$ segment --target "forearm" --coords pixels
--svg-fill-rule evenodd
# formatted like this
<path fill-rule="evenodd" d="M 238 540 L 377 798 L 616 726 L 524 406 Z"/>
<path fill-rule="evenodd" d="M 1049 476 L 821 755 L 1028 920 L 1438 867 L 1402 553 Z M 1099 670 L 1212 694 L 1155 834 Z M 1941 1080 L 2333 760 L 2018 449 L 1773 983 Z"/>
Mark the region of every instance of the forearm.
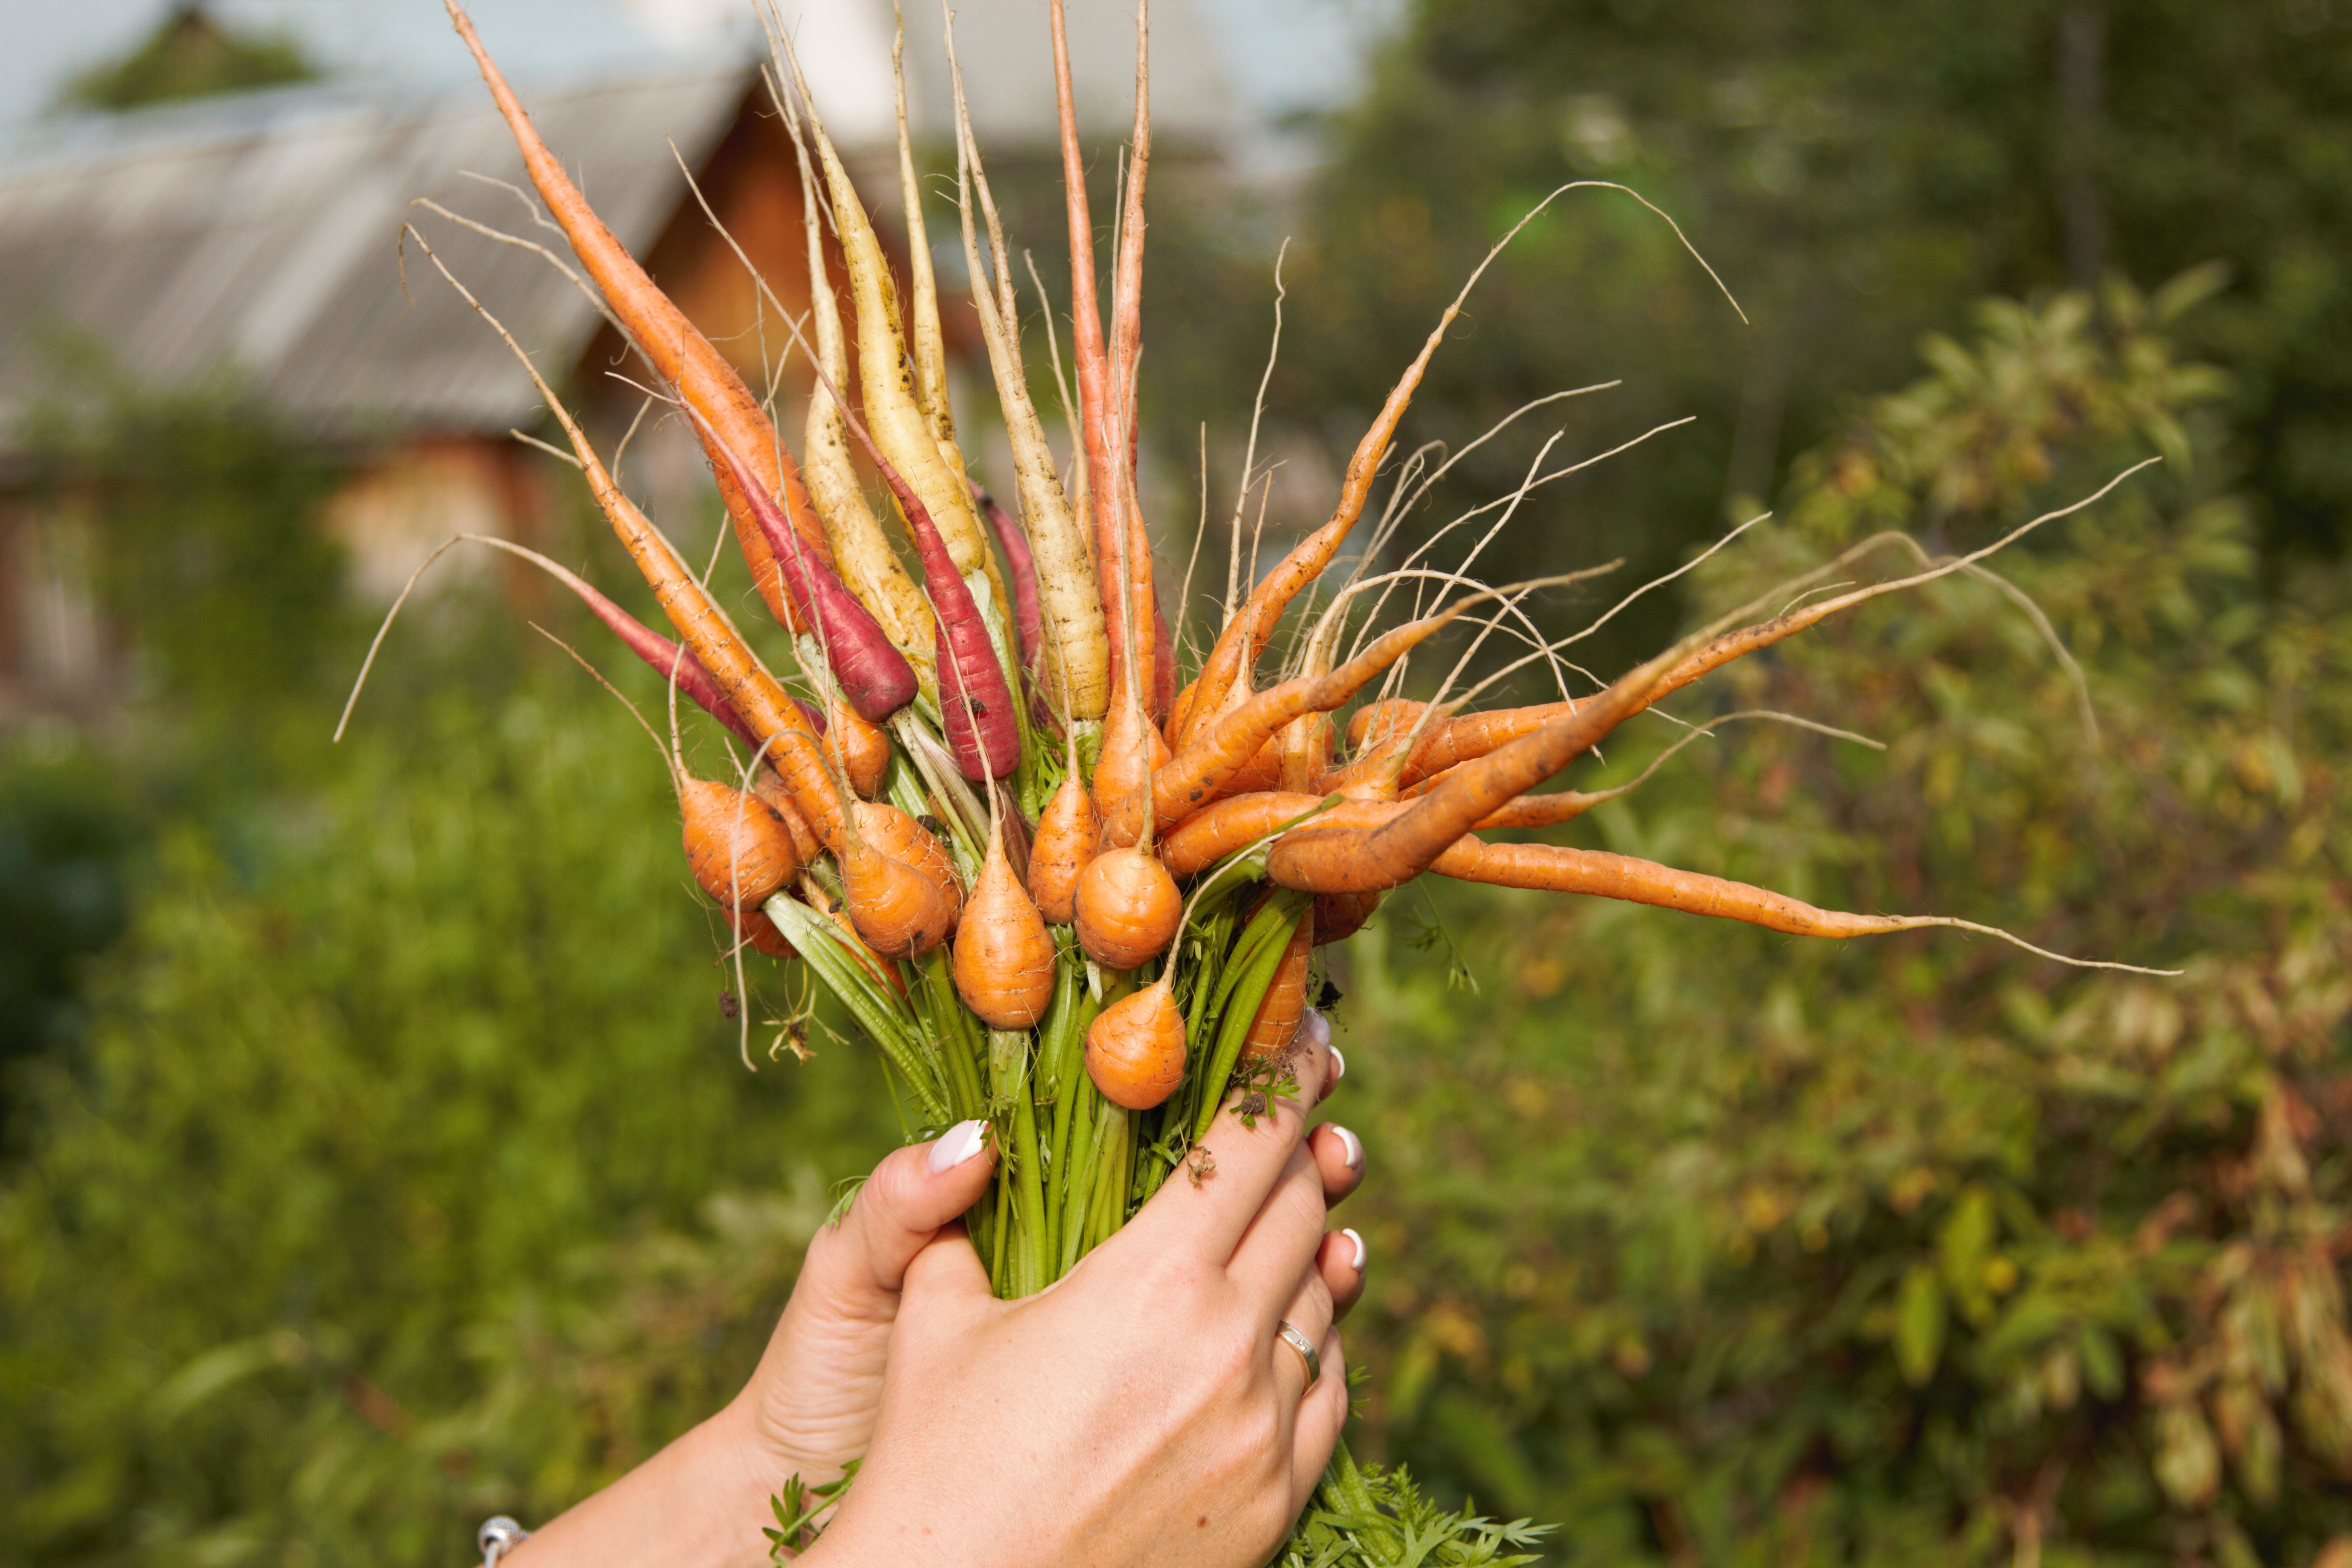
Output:
<path fill-rule="evenodd" d="M 769 1543 L 761 1529 L 773 1523 L 771 1479 L 755 1463 L 760 1449 L 737 1429 L 744 1418 L 738 1405 L 731 1404 L 618 1480 L 564 1512 L 500 1560 L 518 1568 L 586 1568 L 590 1565 L 625 1564 L 630 1568 L 742 1568 L 769 1562 Z"/>

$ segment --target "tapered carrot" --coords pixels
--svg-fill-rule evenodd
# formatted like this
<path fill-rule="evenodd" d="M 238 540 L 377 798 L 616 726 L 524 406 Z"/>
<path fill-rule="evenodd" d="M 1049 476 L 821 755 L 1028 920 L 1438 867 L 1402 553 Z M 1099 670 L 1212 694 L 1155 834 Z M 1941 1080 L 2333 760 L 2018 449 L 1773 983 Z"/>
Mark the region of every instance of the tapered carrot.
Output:
<path fill-rule="evenodd" d="M 1289 1048 L 1304 1016 L 1313 947 L 1317 944 L 1315 906 L 1310 904 L 1294 931 L 1251 1023 L 1242 1048 L 1242 1059 L 1252 1064 L 1272 1059 Z"/>
<path fill-rule="evenodd" d="M 725 439 L 705 424 L 705 434 L 736 480 L 774 555 L 801 625 L 809 628 L 836 684 L 860 715 L 878 724 L 914 699 L 918 689 L 915 673 L 867 609 L 788 526 L 779 508 L 759 489 L 746 464 Z"/>
<path fill-rule="evenodd" d="M 974 481 L 971 487 L 975 502 L 1009 564 L 1017 638 L 1022 662 L 1033 679 L 1042 680 L 1044 631 L 1034 561 L 1025 536 L 988 491 Z"/>
<path fill-rule="evenodd" d="M 1149 596 L 1148 553 L 1139 556 L 1122 498 L 1131 489 L 1114 454 L 1114 422 L 1118 397 L 1105 342 L 1095 273 L 1094 236 L 1078 138 L 1067 47 L 1064 0 L 1052 0 L 1049 16 L 1055 67 L 1071 270 L 1073 337 L 1079 405 L 1079 424 L 1087 477 L 1087 502 L 1115 692 L 1124 667 L 1149 654 L 1130 655 L 1129 632 L 1137 599 Z M 1129 557 L 1123 581 L 1118 563 Z M 1151 694 L 1148 687 L 1140 694 L 1148 703 Z"/>
<path fill-rule="evenodd" d="M 1052 923 L 1068 925 L 1075 919 L 1075 900 L 1078 879 L 1099 848 L 1100 818 L 1080 773 L 1076 746 L 1076 725 L 1070 725 L 1064 735 L 1068 761 L 1064 777 L 1039 818 L 1029 858 L 1028 889 L 1040 910 Z"/>
<path fill-rule="evenodd" d="M 844 831 L 843 813 L 814 727 L 749 647 L 665 538 L 613 481 L 580 427 L 509 331 L 448 270 L 421 235 L 411 227 L 405 231 L 469 304 L 513 351 L 565 432 L 594 498 L 688 648 L 709 674 L 720 696 L 742 718 L 787 788 L 794 806 L 828 848 L 838 848 Z"/>
<path fill-rule="evenodd" d="M 933 646 L 930 611 L 868 504 L 851 459 L 844 416 L 835 391 L 848 384 L 848 362 L 838 305 L 829 275 L 818 208 L 820 186 L 801 129 L 795 98 L 780 90 L 774 94 L 794 146 L 801 184 L 815 359 L 822 373 L 811 393 L 804 426 L 804 469 L 809 496 L 824 526 L 842 578 L 873 615 L 927 689 L 936 690 L 930 666 Z"/>
<path fill-rule="evenodd" d="M 372 646 L 341 719 L 346 723 L 383 639 L 425 570 L 448 548 L 462 541 L 485 544 L 531 563 L 566 586 L 638 658 L 667 679 L 674 678 L 681 692 L 755 749 L 759 743 L 747 723 L 719 692 L 708 671 L 691 654 L 682 654 L 678 644 L 656 633 L 570 570 L 540 552 L 497 536 L 458 533 L 431 552 L 416 570 L 392 605 Z M 340 739 L 344 723 L 338 723 L 335 739 Z"/>
<path fill-rule="evenodd" d="M 1520 231 L 1563 193 L 1588 185 L 1623 191 L 1661 217 L 1667 216 L 1627 187 L 1594 181 L 1576 181 L 1557 188 L 1534 205 L 1492 247 L 1464 284 L 1399 380 L 1351 456 L 1331 519 L 1300 542 L 1251 592 L 1241 610 L 1228 620 L 1199 675 L 1185 731 L 1174 738 L 1180 746 L 1206 720 L 1223 710 L 1238 672 L 1255 663 L 1291 601 L 1328 566 L 1361 514 L 1393 437 L 1435 351 L 1480 279 Z M 1685 237 L 1684 245 L 1721 288 L 1721 280 Z M 1680 239 L 1680 226 L 1666 219 Z"/>
<path fill-rule="evenodd" d="M 1324 797 L 1289 792 L 1269 791 L 1229 797 L 1202 807 L 1171 828 L 1159 843 L 1159 857 L 1173 876 L 1188 879 L 1315 812 Z M 1350 826 L 1377 825 L 1403 808 L 1391 805 L 1367 817 L 1354 805 L 1343 805 L 1316 819 L 1319 824 L 1329 820 Z"/>
<path fill-rule="evenodd" d="M 947 44 L 956 108 L 962 237 L 975 308 L 1005 425 L 1027 544 L 1032 549 L 1043 642 L 1038 671 L 1047 709 L 1076 721 L 1099 720 L 1108 707 L 1109 655 L 1101 601 L 1086 527 L 1073 510 L 1026 384 L 1008 247 L 971 125 L 954 49 L 951 16 Z M 995 281 L 992 290 L 980 250 L 974 207 L 987 223 Z"/>
<path fill-rule="evenodd" d="M 881 243 L 820 118 L 812 111 L 808 116 L 848 275 L 856 323 L 856 350 L 864 427 L 929 515 L 960 574 L 996 571 L 962 478 L 950 464 L 920 401 L 902 331 L 896 288 Z M 814 103 L 794 58 L 792 68 L 804 106 Z M 892 487 L 903 513 L 906 502 Z"/>
<path fill-rule="evenodd" d="M 655 284 L 594 212 L 532 126 L 525 111 L 484 47 L 459 0 L 444 3 L 518 143 L 532 182 L 630 336 L 656 369 L 745 458 L 767 495 L 780 499 L 796 531 L 824 563 L 831 564 L 829 546 L 790 456 L 784 452 L 759 401 L 716 349 Z M 797 632 L 773 557 L 749 509 L 746 495 L 711 453 L 722 497 L 756 584 L 773 615 Z"/>
<path fill-rule="evenodd" d="M 1939 927 L 1963 930 L 1995 937 L 2042 957 L 2074 966 L 2152 974 L 2179 973 L 2111 962 L 2084 960 L 2049 952 L 2000 929 L 1953 917 L 1872 915 L 1827 910 L 1761 888 L 1608 852 L 1538 844 L 1492 844 L 1466 837 L 1438 857 L 1432 868 L 1440 874 L 1494 885 L 1593 895 L 1747 922 L 1791 934 L 1843 939 Z"/>
<path fill-rule="evenodd" d="M 1015 875 L 1004 849 L 1001 812 L 993 820 L 982 871 L 960 920 L 951 957 L 951 973 L 960 997 L 990 1027 L 1007 1030 L 1030 1028 L 1044 1016 L 1052 1000 L 1055 977 L 1055 946 L 1041 913 Z"/>
<path fill-rule="evenodd" d="M 1206 801 L 1280 731 L 1302 716 L 1320 713 L 1342 704 L 1401 657 L 1458 616 L 1467 605 L 1456 605 L 1436 616 L 1397 627 L 1375 639 L 1360 655 L 1324 675 L 1294 679 L 1266 689 L 1208 725 L 1193 742 L 1151 775 L 1149 803 L 1160 828 L 1169 827 Z M 1107 818 L 1106 836 L 1113 843 L 1134 843 L 1141 835 L 1148 801 L 1139 787 L 1122 799 Z"/>
<path fill-rule="evenodd" d="M 2040 515 L 1979 550 L 1905 577 L 1873 584 L 1785 612 L 1764 621 L 1717 632 L 1693 646 L 1686 645 L 1653 678 L 1638 700 L 1611 720 L 1612 727 L 1738 658 L 1769 647 L 1862 603 L 1966 571 L 2028 532 L 2092 505 L 2157 458 L 2148 458 L 2120 472 L 2097 490 L 2063 508 Z M 1570 714 L 1578 702 L 1565 701 L 1451 717 L 1428 726 L 1414 747 L 1403 778 L 1409 784 L 1525 737 Z M 1395 726 L 1407 710 L 1407 704 L 1381 704 L 1383 713 L 1365 725 Z M 1418 719 L 1417 704 L 1403 729 Z"/>
<path fill-rule="evenodd" d="M 1638 710 L 1650 685 L 1678 657 L 1676 649 L 1652 660 L 1582 703 L 1577 712 L 1454 771 L 1446 782 L 1374 827 L 1341 826 L 1321 821 L 1278 839 L 1269 851 L 1268 875 L 1280 884 L 1317 891 L 1379 892 L 1401 885 L 1423 870 L 1488 813 L 1562 769 L 1624 717 Z"/>

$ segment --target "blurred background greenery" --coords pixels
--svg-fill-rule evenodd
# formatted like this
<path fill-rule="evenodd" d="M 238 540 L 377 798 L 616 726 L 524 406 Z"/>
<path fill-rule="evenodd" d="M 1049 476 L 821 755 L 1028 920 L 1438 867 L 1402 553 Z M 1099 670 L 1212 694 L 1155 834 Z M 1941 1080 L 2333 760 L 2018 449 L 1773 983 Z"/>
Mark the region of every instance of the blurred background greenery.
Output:
<path fill-rule="evenodd" d="M 1173 180 L 1156 224 L 1147 375 L 1161 465 L 1185 475 L 1205 419 L 1216 496 L 1228 499 L 1271 317 L 1271 252 L 1287 233 L 1286 324 L 1266 438 L 1311 506 L 1444 300 L 1500 230 L 1564 179 L 1622 179 L 1676 216 L 1755 318 L 1745 330 L 1657 221 L 1606 192 L 1564 197 L 1484 282 L 1405 429 L 1457 448 L 1529 397 L 1622 376 L 1623 387 L 1528 417 L 1454 469 L 1429 517 L 1507 491 L 1555 429 L 1589 453 L 1686 414 L 1696 422 L 1539 495 L 1486 562 L 1496 578 L 1626 555 L 1635 582 L 1766 504 L 1778 516 L 1627 620 L 1601 669 L 1882 530 L 1969 547 L 2155 453 L 2165 465 L 1995 563 L 2048 620 L 1972 578 L 1874 604 L 1694 689 L 1681 718 L 1771 706 L 1871 735 L 1885 752 L 1771 726 L 1727 727 L 1562 836 L 1861 909 L 1937 910 L 2003 924 L 2050 948 L 2184 966 L 2180 980 L 2077 974 L 1953 932 L 1832 946 L 1646 910 L 1439 887 L 1398 897 L 1328 963 L 1351 1073 L 1330 1111 L 1365 1132 L 1375 1175 L 1349 1217 L 1370 1237 L 1375 1285 L 1349 1342 L 1370 1371 L 1357 1446 L 1489 1509 L 1561 1521 L 1561 1562 L 2352 1564 L 2352 1322 L 2346 1310 L 2352 835 L 2337 795 L 2352 751 L 2352 606 L 2339 554 L 2352 520 L 2351 22 L 2320 0 L 2224 6 L 1416 0 L 1356 100 L 1317 129 L 1328 156 L 1282 201 Z M 647 1453 L 723 1397 L 749 1366 L 829 1193 L 898 1136 L 867 1053 L 819 1032 L 801 1062 L 775 1040 L 793 975 L 753 974 L 747 1072 L 714 931 L 680 872 L 662 779 L 634 725 L 482 582 L 439 597 L 393 644 L 351 741 L 323 743 L 368 627 L 318 510 L 335 470 L 232 382 L 142 389 L 91 365 L 29 434 L 47 481 L 97 499 L 95 582 L 139 641 L 130 718 L 99 731 L 27 723 L 0 742 L 0 1562 L 449 1563 L 484 1512 L 543 1517 Z M 1633 727 L 1574 782 L 1628 779 L 1679 731 Z M 560 605 L 531 615 L 593 647 Z"/>

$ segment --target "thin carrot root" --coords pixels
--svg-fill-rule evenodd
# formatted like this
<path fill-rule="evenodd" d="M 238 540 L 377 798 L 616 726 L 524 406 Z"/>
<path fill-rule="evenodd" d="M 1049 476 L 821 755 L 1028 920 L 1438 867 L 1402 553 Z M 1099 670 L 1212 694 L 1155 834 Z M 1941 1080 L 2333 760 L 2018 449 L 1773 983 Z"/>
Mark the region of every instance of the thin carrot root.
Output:
<path fill-rule="evenodd" d="M 1872 915 L 1827 910 L 1765 889 L 1608 852 L 1547 845 L 1492 844 L 1467 837 L 1441 855 L 1431 868 L 1442 875 L 1492 885 L 1587 894 L 1747 922 L 1790 934 L 1842 939 L 1939 927 L 1962 930 L 1994 937 L 2042 958 L 2075 967 L 2157 975 L 2176 975 L 2183 972 L 2074 957 L 2051 952 L 2003 930 L 1955 917 Z"/>
<path fill-rule="evenodd" d="M 481 43 L 459 0 L 444 3 L 518 143 L 531 180 L 614 311 L 626 324 L 633 344 L 749 463 L 770 499 L 780 499 L 794 527 L 820 561 L 831 566 L 830 548 L 797 473 L 756 397 L 709 341 L 658 289 L 596 214 L 533 128 L 527 114 Z M 714 449 L 711 454 L 722 498 L 760 592 L 777 619 L 798 631 L 775 563 L 741 490 Z"/>
<path fill-rule="evenodd" d="M 1312 904 L 1302 914 L 1276 967 L 1274 979 L 1259 1005 L 1243 1045 L 1242 1057 L 1245 1062 L 1256 1063 L 1273 1059 L 1289 1048 L 1297 1035 L 1306 1007 L 1307 981 L 1316 938 L 1316 910 Z"/>

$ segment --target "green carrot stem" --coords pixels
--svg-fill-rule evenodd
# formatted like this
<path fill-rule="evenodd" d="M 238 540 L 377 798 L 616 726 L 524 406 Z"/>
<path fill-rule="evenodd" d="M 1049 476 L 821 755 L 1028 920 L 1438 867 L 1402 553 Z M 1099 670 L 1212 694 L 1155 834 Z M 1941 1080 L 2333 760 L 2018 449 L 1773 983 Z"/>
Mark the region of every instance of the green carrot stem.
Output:
<path fill-rule="evenodd" d="M 1032 1295 L 1044 1287 L 1048 1247 L 1050 1240 L 1042 1178 L 1038 1131 L 1032 1099 L 1025 1092 L 1015 1097 L 1014 1138 L 1019 1183 L 1017 1223 L 1021 1244 L 1015 1257 L 1014 1295 Z"/>
<path fill-rule="evenodd" d="M 1244 935 L 1244 947 L 1267 916 L 1274 916 L 1268 927 L 1275 935 L 1251 951 L 1246 961 L 1228 968 L 1220 990 L 1231 984 L 1224 1001 L 1214 1045 L 1202 1067 L 1199 1108 L 1195 1114 L 1192 1134 L 1196 1141 L 1207 1134 L 1223 1100 L 1225 1084 L 1232 1076 L 1259 1005 L 1274 980 L 1306 903 L 1303 895 L 1286 894 L 1270 901 Z"/>
<path fill-rule="evenodd" d="M 991 1217 L 993 1235 L 990 1241 L 992 1261 L 990 1275 L 992 1293 L 1001 1299 L 1007 1296 L 1005 1274 L 1008 1224 L 1009 1186 L 1000 1160 L 998 1173 L 992 1183 L 994 1200 Z"/>
<path fill-rule="evenodd" d="M 1057 1227 L 1055 1279 L 1068 1272 L 1079 1256 L 1094 1187 L 1096 1148 L 1102 1124 L 1100 1096 L 1089 1081 L 1077 1085 L 1072 1097 L 1069 1157 L 1058 1173 L 1062 1184 Z"/>
<path fill-rule="evenodd" d="M 979 1081 L 975 1059 L 977 1044 L 971 1018 L 955 993 L 944 945 L 926 955 L 919 965 L 925 991 L 929 1037 L 940 1059 L 956 1115 L 961 1121 L 977 1118 L 986 1113 L 987 1097 Z"/>

